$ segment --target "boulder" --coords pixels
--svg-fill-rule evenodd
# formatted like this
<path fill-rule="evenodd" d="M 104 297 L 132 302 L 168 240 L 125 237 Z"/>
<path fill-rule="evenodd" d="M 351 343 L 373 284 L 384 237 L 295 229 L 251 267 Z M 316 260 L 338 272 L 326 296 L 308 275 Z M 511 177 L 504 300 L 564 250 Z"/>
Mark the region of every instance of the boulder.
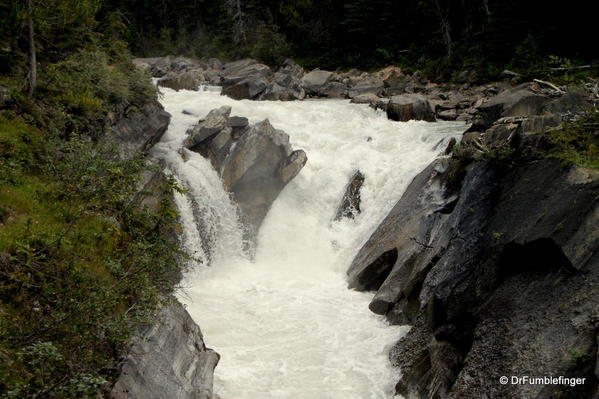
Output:
<path fill-rule="evenodd" d="M 370 93 L 368 94 L 364 94 L 358 95 L 352 98 L 350 102 L 352 103 L 363 104 L 374 104 L 378 102 L 380 98 L 375 94 Z"/>
<path fill-rule="evenodd" d="M 258 74 L 245 77 L 242 79 L 236 80 L 238 78 L 222 81 L 222 94 L 237 100 L 248 99 L 257 99 L 259 95 L 265 91 L 269 84 L 268 80 L 263 76 Z"/>
<path fill-rule="evenodd" d="M 308 94 L 316 94 L 320 88 L 326 84 L 333 76 L 333 72 L 322 70 L 314 70 L 304 75 L 301 81 L 302 86 Z"/>
<path fill-rule="evenodd" d="M 160 399 L 167 398 L 190 399 L 213 399 L 213 373 L 220 357 L 217 353 L 205 346 L 200 329 L 180 303 L 173 299 L 160 309 L 154 323 L 143 327 L 135 337 L 122 366 L 121 373 L 111 392 L 111 397 L 115 399 Z"/>
<path fill-rule="evenodd" d="M 334 220 L 340 220 L 343 218 L 350 218 L 352 219 L 361 212 L 360 207 L 361 200 L 360 191 L 365 179 L 364 175 L 358 170 L 352 176 L 347 186 L 340 204 L 337 208 Z"/>
<path fill-rule="evenodd" d="M 222 94 L 238 100 L 245 99 L 257 99 L 260 94 L 265 91 L 269 84 L 269 79 L 272 75 L 272 70 L 267 66 L 251 59 L 245 59 L 230 63 L 224 64 L 221 75 Z"/>
<path fill-rule="evenodd" d="M 598 384 L 594 376 L 597 329 L 594 323 L 599 295 L 599 237 L 595 227 L 599 222 L 599 204 L 596 194 L 599 184 L 599 174 L 551 159 L 518 162 L 509 170 L 488 162 L 475 162 L 466 167 L 457 159 L 441 159 L 434 162 L 413 180 L 402 197 L 359 252 L 348 271 L 350 288 L 377 291 L 369 307 L 374 313 L 385 314 L 392 323 L 414 326 L 391 351 L 390 357 L 394 365 L 401 367 L 403 373 L 396 392 L 408 397 L 438 397 L 471 399 L 483 397 L 562 397 L 592 398 Z M 588 378 L 588 385 L 576 387 L 561 385 L 502 385 L 497 383 L 497 375 L 528 375 L 532 369 L 537 375 L 564 375 Z M 571 352 L 592 354 L 573 362 Z"/>
<path fill-rule="evenodd" d="M 383 94 L 383 89 L 384 87 L 383 80 L 374 76 L 369 76 L 359 80 L 349 88 L 348 95 L 351 98 L 361 95 L 368 94 L 373 94 L 379 96 Z"/>
<path fill-rule="evenodd" d="M 522 85 L 513 89 L 507 90 L 492 98 L 478 108 L 480 118 L 483 130 L 491 126 L 493 122 L 503 117 L 512 116 L 525 116 L 538 115 L 542 113 L 545 106 L 551 99 L 544 95 L 538 94 L 529 89 L 528 85 Z"/>
<path fill-rule="evenodd" d="M 424 96 L 416 94 L 406 94 L 392 97 L 387 105 L 386 111 L 389 119 L 397 121 L 422 120 L 433 122 L 436 120 L 430 103 Z"/>
<path fill-rule="evenodd" d="M 336 98 L 338 99 L 343 98 L 347 98 L 348 94 L 348 90 L 347 86 L 343 83 L 334 81 L 331 81 L 320 87 L 317 91 L 313 92 L 315 96 L 329 98 Z"/>
<path fill-rule="evenodd" d="M 231 107 L 222 107 L 210 112 L 207 117 L 187 132 L 188 136 L 183 146 L 197 152 L 210 159 L 213 166 L 221 175 L 225 189 L 231 193 L 239 208 L 241 219 L 247 227 L 247 237 L 252 243 L 261 224 L 272 204 L 286 184 L 298 174 L 307 161 L 306 153 L 302 150 L 292 151 L 288 135 L 272 127 L 267 119 L 250 127 L 246 118 L 230 117 Z"/>
<path fill-rule="evenodd" d="M 205 80 L 201 69 L 193 69 L 180 72 L 171 72 L 158 80 L 157 84 L 160 86 L 170 88 L 177 91 L 182 90 L 191 90 L 198 91 L 199 87 Z"/>
<path fill-rule="evenodd" d="M 135 66 L 144 69 L 149 70 L 153 77 L 161 77 L 165 75 L 171 71 L 171 65 L 172 59 L 171 55 L 166 57 L 139 58 L 134 58 L 132 61 Z"/>
<path fill-rule="evenodd" d="M 231 149 L 222 167 L 222 176 L 225 189 L 231 192 L 241 212 L 242 219 L 249 228 L 250 237 L 254 237 L 272 204 L 286 184 L 301 170 L 307 159 L 305 153 L 301 150 L 293 152 L 289 143 L 289 136 L 281 131 L 273 128 L 267 119 L 249 128 L 248 132 L 241 137 Z"/>
<path fill-rule="evenodd" d="M 145 105 L 138 113 L 137 111 L 115 121 L 111 128 L 111 133 L 105 136 L 102 140 L 111 140 L 118 144 L 121 157 L 128 158 L 139 152 L 147 152 L 153 145 L 159 141 L 169 125 L 171 115 L 163 109 L 161 105 L 157 103 Z"/>

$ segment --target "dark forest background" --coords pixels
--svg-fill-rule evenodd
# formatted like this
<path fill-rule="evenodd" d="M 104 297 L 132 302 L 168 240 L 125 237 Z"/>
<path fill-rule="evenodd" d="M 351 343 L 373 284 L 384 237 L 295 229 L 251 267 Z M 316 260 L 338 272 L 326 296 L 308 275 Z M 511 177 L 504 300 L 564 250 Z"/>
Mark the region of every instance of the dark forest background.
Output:
<path fill-rule="evenodd" d="M 61 50 L 86 42 L 87 37 L 101 34 L 108 47 L 124 40 L 135 55 L 144 56 L 179 54 L 228 60 L 244 57 L 252 57 L 274 66 L 290 56 L 307 68 L 348 69 L 353 67 L 369 71 L 390 64 L 400 65 L 409 71 L 420 70 L 435 80 L 447 80 L 462 70 L 474 70 L 481 79 L 491 79 L 505 68 L 521 71 L 593 62 L 597 57 L 597 47 L 591 44 L 597 35 L 591 1 L 575 0 L 568 3 L 537 0 L 271 0 L 84 0 L 79 2 L 51 0 L 38 4 L 48 15 L 52 7 L 59 9 L 66 3 L 75 3 L 75 10 L 89 9 L 85 15 L 73 15 L 69 24 L 49 20 L 39 22 L 49 31 L 40 57 L 61 58 Z M 21 34 L 24 27 L 14 10 L 13 2 L 0 2 L 3 12 L 13 13 L 12 22 L 0 27 L 6 42 L 2 43 L 3 61 L 15 64 L 15 49 L 25 53 L 26 45 Z"/>

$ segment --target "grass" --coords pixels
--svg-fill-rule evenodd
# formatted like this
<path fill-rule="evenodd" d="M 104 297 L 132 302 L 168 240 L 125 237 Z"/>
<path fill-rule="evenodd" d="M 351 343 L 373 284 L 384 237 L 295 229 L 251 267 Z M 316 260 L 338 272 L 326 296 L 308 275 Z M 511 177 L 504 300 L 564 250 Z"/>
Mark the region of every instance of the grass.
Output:
<path fill-rule="evenodd" d="M 546 135 L 553 147 L 549 155 L 575 164 L 582 167 L 595 169 L 599 169 L 599 111 L 595 110 L 586 117 L 578 121 L 566 124 L 563 128 L 549 132 Z"/>
<path fill-rule="evenodd" d="M 172 179 L 166 179 L 159 209 L 153 213 L 132 203 L 140 173 L 148 167 L 140 157 L 129 160 L 114 159 L 112 148 L 98 146 L 75 129 L 65 134 L 63 119 L 50 126 L 47 118 L 38 119 L 38 115 L 63 113 L 66 120 L 81 110 L 76 106 L 61 108 L 59 104 L 33 102 L 10 110 L 0 111 L 0 398 L 94 398 L 118 376 L 118 362 L 131 334 L 139 324 L 151 319 L 161 296 L 172 291 L 180 276 L 181 252 L 176 243 L 166 238 L 165 229 L 176 228 L 176 215 L 169 194 L 173 190 Z M 79 122 L 84 123 L 86 116 L 78 113 Z"/>

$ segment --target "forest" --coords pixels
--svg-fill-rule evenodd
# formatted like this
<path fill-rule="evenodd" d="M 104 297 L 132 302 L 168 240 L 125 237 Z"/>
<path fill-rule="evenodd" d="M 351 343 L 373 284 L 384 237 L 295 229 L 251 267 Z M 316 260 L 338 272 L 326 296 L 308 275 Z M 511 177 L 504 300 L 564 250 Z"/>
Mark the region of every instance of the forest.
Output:
<path fill-rule="evenodd" d="M 274 67 L 289 56 L 306 68 L 346 69 L 353 68 L 371 70 L 391 64 L 398 65 L 409 71 L 421 70 L 434 80 L 449 80 L 464 69 L 477 72 L 477 80 L 493 80 L 505 67 L 520 72 L 593 64 L 597 56 L 588 42 L 594 35 L 593 15 L 589 2 L 578 0 L 568 4 L 530 0 L 525 2 L 513 0 L 325 0 L 321 1 L 307 0 L 278 1 L 266 0 L 87 0 L 79 2 L 33 0 L 40 61 L 50 61 L 62 58 L 65 53 L 91 44 L 109 47 L 128 44 L 134 55 L 141 56 L 157 56 L 169 53 L 207 58 L 216 57 L 226 61 L 251 56 Z M 27 46 L 22 1 L 5 1 L 0 4 L 2 14 L 9 17 L 0 29 L 2 71 L 18 68 L 24 63 Z"/>

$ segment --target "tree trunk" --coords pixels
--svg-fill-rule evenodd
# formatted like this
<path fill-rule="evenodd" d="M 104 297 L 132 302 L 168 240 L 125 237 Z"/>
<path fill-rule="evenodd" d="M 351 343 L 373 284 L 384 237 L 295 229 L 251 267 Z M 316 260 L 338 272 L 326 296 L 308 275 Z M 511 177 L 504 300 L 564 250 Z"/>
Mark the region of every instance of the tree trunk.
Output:
<path fill-rule="evenodd" d="M 452 49 L 451 30 L 449 19 L 449 3 L 446 9 L 443 8 L 440 3 L 440 0 L 434 0 L 435 7 L 438 15 L 442 33 L 444 43 L 446 47 L 446 54 L 448 58 L 451 58 L 452 53 Z"/>
<path fill-rule="evenodd" d="M 27 0 L 28 18 L 28 29 L 29 51 L 29 62 L 28 85 L 28 96 L 33 97 L 35 91 L 37 80 L 37 65 L 36 58 L 35 37 L 34 32 L 33 11 L 32 0 Z"/>

